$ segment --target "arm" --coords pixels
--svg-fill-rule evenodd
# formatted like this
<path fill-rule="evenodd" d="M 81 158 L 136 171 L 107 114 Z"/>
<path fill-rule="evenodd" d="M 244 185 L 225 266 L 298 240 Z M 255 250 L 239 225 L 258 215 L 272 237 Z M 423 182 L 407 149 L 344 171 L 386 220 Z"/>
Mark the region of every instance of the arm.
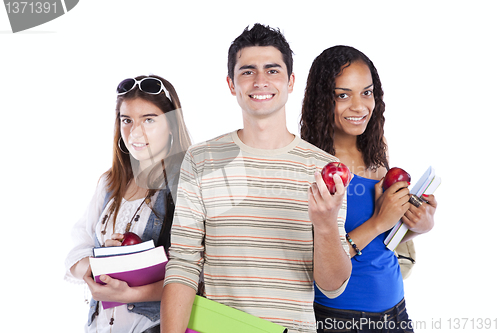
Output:
<path fill-rule="evenodd" d="M 161 333 L 184 333 L 188 325 L 192 307 L 196 293 L 196 291 L 192 288 L 183 284 L 177 283 L 166 284 L 163 290 L 161 301 Z"/>
<path fill-rule="evenodd" d="M 94 241 L 95 233 L 95 227 L 101 214 L 104 203 L 106 191 L 106 186 L 105 177 L 101 177 L 92 198 L 87 207 L 85 212 L 72 229 L 71 237 L 75 245 L 68 254 L 65 261 L 66 271 L 64 280 L 75 283 L 84 283 L 83 278 L 89 266 L 87 258 L 93 255 L 93 249 L 95 245 Z"/>
<path fill-rule="evenodd" d="M 184 333 L 187 327 L 204 260 L 202 254 L 204 250 L 205 224 L 205 209 L 200 191 L 201 186 L 198 181 L 196 165 L 190 151 L 188 151 L 182 164 L 175 212 L 171 234 L 171 246 L 169 250 L 169 261 L 166 268 L 161 304 L 161 333 Z"/>
<path fill-rule="evenodd" d="M 330 194 L 320 174 L 316 171 L 315 176 L 316 182 L 310 187 L 308 196 L 309 204 L 309 215 L 313 224 L 314 248 L 314 278 L 318 287 L 326 291 L 337 291 L 343 286 L 350 276 L 352 267 L 350 259 L 343 247 L 339 231 L 339 224 L 337 218 L 343 203 L 345 191 L 342 181 L 338 175 L 334 176 L 336 191 L 335 195 Z"/>
<path fill-rule="evenodd" d="M 371 218 L 349 233 L 357 247 L 361 250 L 367 246 L 372 240 L 382 233 L 392 228 L 401 218 L 409 208 L 411 204 L 408 201 L 409 197 L 408 182 L 396 182 L 383 193 L 382 186 L 382 180 L 375 185 L 375 211 Z M 355 251 L 351 246 L 350 250 L 351 256 L 357 255 Z"/>
<path fill-rule="evenodd" d="M 79 279 L 83 279 L 90 267 L 89 261 L 89 257 L 85 257 L 79 261 L 70 268 L 70 272 L 74 278 Z"/>

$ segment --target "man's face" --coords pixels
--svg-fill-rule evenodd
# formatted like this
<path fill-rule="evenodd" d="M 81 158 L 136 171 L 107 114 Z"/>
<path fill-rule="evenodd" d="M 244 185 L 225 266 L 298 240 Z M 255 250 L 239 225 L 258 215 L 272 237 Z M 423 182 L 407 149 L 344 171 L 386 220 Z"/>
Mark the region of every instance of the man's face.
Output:
<path fill-rule="evenodd" d="M 243 111 L 244 116 L 251 117 L 256 119 L 268 117 L 278 112 L 284 112 L 289 93 L 293 92 L 294 78 L 294 73 L 288 79 L 287 69 L 280 51 L 276 48 L 272 46 L 255 46 L 244 48 L 237 53 L 237 59 L 234 71 L 234 80 L 231 80 L 228 76 L 227 81 L 232 95 L 236 96 L 237 100 Z"/>

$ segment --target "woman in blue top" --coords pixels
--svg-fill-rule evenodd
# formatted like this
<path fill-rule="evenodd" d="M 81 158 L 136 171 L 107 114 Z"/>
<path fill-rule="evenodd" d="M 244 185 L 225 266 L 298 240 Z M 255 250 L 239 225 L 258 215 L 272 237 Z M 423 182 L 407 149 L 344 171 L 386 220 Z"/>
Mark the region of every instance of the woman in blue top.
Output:
<path fill-rule="evenodd" d="M 151 333 L 160 332 L 160 301 L 163 288 L 163 280 L 139 287 L 129 287 L 127 283 L 106 275 L 100 275 L 105 285 L 97 284 L 92 278 L 89 266 L 89 258 L 92 254 L 92 248 L 100 246 L 120 246 L 125 232 L 134 232 L 144 241 L 153 240 L 156 246 L 163 246 L 166 252 L 170 245 L 170 231 L 174 209 L 174 202 L 180 167 L 185 152 L 191 143 L 184 121 L 179 98 L 173 86 L 166 79 L 152 75 L 126 79 L 117 86 L 117 94 L 113 146 L 113 159 L 111 167 L 99 180 L 95 193 L 84 215 L 76 224 L 73 230 L 75 245 L 68 255 L 66 261 L 66 280 L 77 283 L 86 283 L 92 295 L 86 332 L 104 332 Z M 104 309 L 102 301 L 118 302 L 126 304 L 115 307 Z"/>
<path fill-rule="evenodd" d="M 397 256 L 385 246 L 383 242 L 388 231 L 401 219 L 410 229 L 402 242 L 408 241 L 417 235 L 431 230 L 434 224 L 433 215 L 437 204 L 433 196 L 426 197 L 427 202 L 418 208 L 409 203 L 408 182 L 397 182 L 383 193 L 381 181 L 389 168 L 388 151 L 384 136 L 385 108 L 381 83 L 375 65 L 361 52 L 349 46 L 336 46 L 326 50 L 315 59 L 309 73 L 303 104 L 301 122 L 301 135 L 303 139 L 334 155 L 350 168 L 353 178 L 347 190 L 348 207 L 345 228 L 351 245 L 352 274 L 346 290 L 337 298 L 329 299 L 316 288 L 315 308 L 318 332 L 412 332 L 411 322 L 408 318 L 405 307 L 403 281 Z"/>

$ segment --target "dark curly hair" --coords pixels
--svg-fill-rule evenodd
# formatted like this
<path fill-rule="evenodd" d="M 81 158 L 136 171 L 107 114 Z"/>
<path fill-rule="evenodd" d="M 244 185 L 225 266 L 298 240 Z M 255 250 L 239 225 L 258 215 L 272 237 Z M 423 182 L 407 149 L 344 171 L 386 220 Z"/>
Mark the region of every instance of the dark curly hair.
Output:
<path fill-rule="evenodd" d="M 242 49 L 246 47 L 259 46 L 272 46 L 278 49 L 281 53 L 285 64 L 287 68 L 287 72 L 289 77 L 293 71 L 293 53 L 289 45 L 284 36 L 279 29 L 274 29 L 268 26 L 265 26 L 257 22 L 251 29 L 247 26 L 244 30 L 241 35 L 236 38 L 232 43 L 228 51 L 228 75 L 231 80 L 234 80 L 234 71 L 237 60 L 237 53 Z"/>
<path fill-rule="evenodd" d="M 330 153 L 335 155 L 334 134 L 334 111 L 335 107 L 334 90 L 336 85 L 335 78 L 341 74 L 344 69 L 356 61 L 362 61 L 369 67 L 373 82 L 373 90 L 375 105 L 371 118 L 364 133 L 357 137 L 357 148 L 362 154 L 367 168 L 375 169 L 382 166 L 388 169 L 388 164 L 386 152 L 388 147 L 384 141 L 384 119 L 385 104 L 383 100 L 383 92 L 381 82 L 377 71 L 371 60 L 363 53 L 352 47 L 339 45 L 326 49 L 314 60 L 308 76 L 303 103 L 300 123 L 301 127 L 301 138 Z"/>

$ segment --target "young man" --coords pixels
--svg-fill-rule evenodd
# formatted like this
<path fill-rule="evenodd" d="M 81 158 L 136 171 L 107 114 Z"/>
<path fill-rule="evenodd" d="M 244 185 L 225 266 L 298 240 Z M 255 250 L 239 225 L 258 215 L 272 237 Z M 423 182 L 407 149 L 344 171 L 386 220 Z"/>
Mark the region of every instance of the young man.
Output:
<path fill-rule="evenodd" d="M 313 305 L 314 296 L 313 281 L 330 297 L 336 297 L 342 293 L 350 275 L 351 263 L 343 225 L 346 211 L 343 184 L 339 177 L 335 179 L 337 192 L 331 196 L 319 173 L 323 166 L 336 158 L 311 145 L 289 132 L 286 127 L 285 106 L 288 96 L 293 90 L 295 77 L 292 71 L 292 52 L 282 34 L 277 30 L 257 24 L 251 29 L 246 29 L 230 46 L 228 58 L 228 86 L 242 109 L 244 128 L 191 147 L 186 155 L 182 166 L 169 256 L 162 299 L 161 332 L 185 332 L 202 268 L 206 297 L 286 327 L 289 332 L 316 332 Z"/>

